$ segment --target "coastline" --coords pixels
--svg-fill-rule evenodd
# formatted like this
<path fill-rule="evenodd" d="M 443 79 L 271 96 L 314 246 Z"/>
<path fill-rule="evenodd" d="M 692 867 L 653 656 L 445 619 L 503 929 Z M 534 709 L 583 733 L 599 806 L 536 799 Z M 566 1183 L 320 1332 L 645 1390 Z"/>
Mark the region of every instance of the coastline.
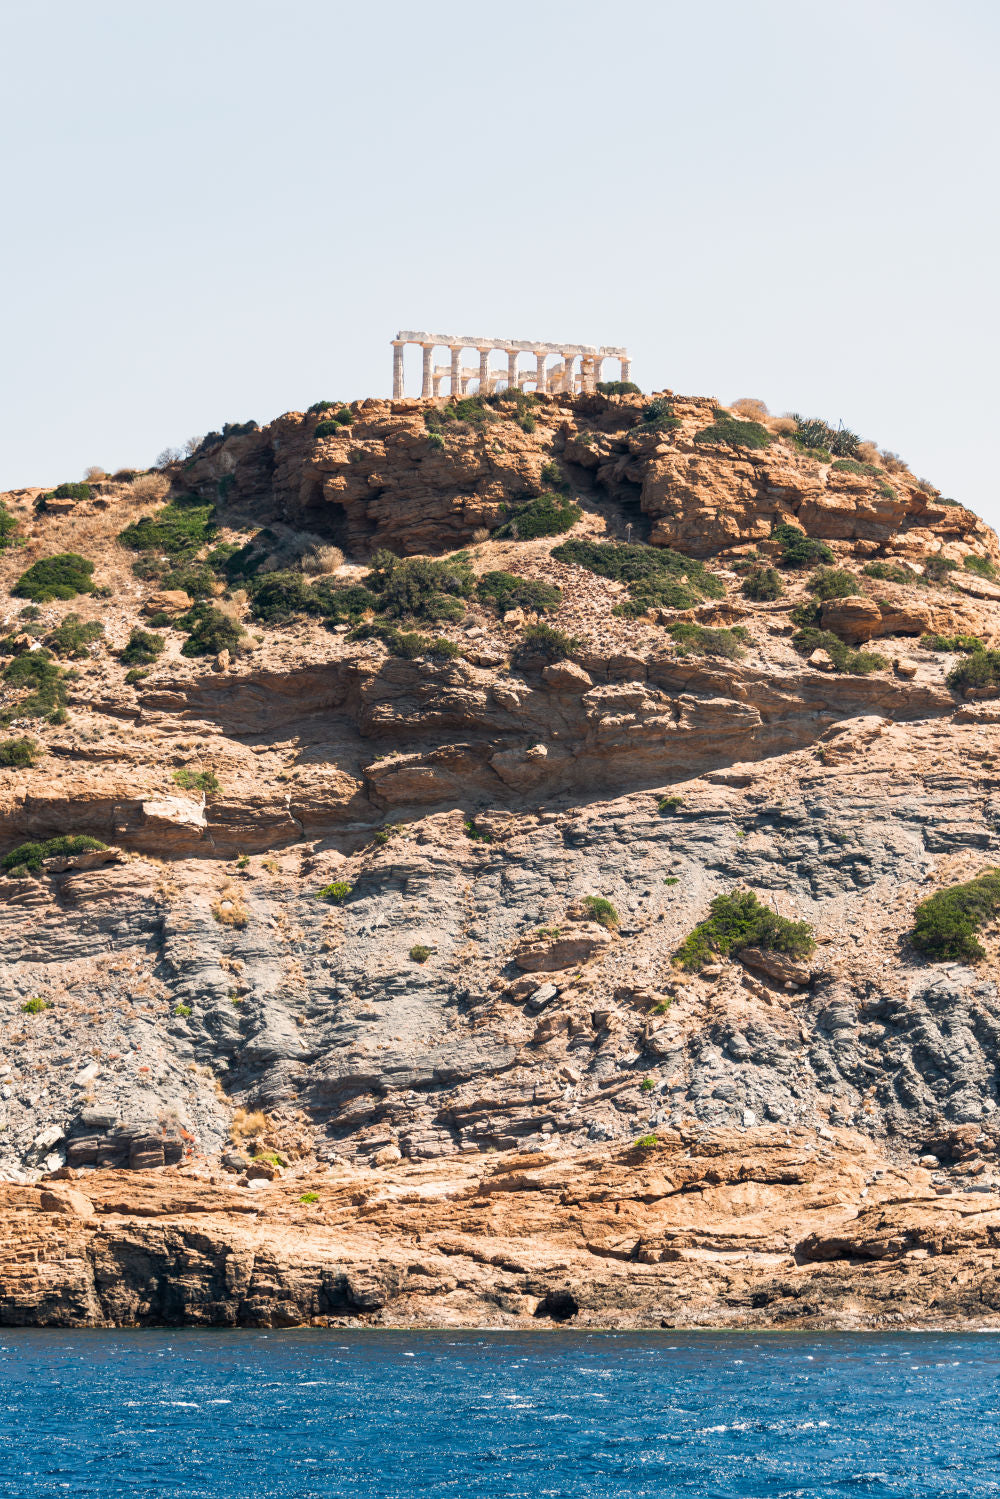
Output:
<path fill-rule="evenodd" d="M 807 1132 L 767 1128 L 736 1134 L 726 1131 L 670 1132 L 652 1151 L 612 1145 L 570 1155 L 456 1158 L 364 1171 L 349 1167 L 244 1187 L 223 1175 L 179 1170 L 70 1172 L 34 1185 L 0 1185 L 0 1327 L 189 1327 L 503 1331 L 761 1331 L 922 1332 L 1000 1331 L 1000 1200 L 988 1193 L 937 1193 L 920 1167 L 893 1167 L 860 1137 L 843 1130 L 829 1142 Z"/>

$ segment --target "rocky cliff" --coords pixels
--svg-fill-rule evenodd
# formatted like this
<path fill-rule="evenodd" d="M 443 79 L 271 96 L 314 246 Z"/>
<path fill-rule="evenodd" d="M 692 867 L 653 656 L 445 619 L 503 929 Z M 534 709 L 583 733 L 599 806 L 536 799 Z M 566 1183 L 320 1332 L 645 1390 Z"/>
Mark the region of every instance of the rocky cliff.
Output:
<path fill-rule="evenodd" d="M 720 409 L 715 401 L 628 392 L 485 402 L 360 401 L 216 433 L 162 471 L 0 495 L 0 673 L 0 1025 L 1 1321 L 484 1322 L 570 1316 L 597 1324 L 946 1321 L 993 1316 L 999 1009 L 991 922 L 963 956 L 929 952 L 910 940 L 918 903 L 999 864 L 1000 548 L 985 524 L 885 453 L 812 424 Z M 682 967 L 676 952 L 716 897 L 743 890 L 812 934 L 807 956 L 746 944 Z"/>

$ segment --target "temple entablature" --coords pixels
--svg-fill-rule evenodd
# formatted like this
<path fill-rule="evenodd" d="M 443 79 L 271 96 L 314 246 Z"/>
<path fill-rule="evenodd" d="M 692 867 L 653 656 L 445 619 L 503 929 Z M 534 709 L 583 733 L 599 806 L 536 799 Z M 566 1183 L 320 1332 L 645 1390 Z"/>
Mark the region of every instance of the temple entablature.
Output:
<path fill-rule="evenodd" d="M 414 344 L 422 349 L 422 397 L 439 396 L 442 382 L 447 380 L 451 396 L 466 394 L 474 383 L 479 394 L 488 394 L 500 387 L 576 393 L 595 390 L 605 358 L 618 359 L 621 381 L 629 380 L 630 360 L 627 350 L 621 347 L 504 339 L 403 330 L 393 340 L 393 397 L 404 398 L 404 348 Z M 447 349 L 450 357 L 447 365 L 435 365 L 434 354 L 436 349 Z M 520 369 L 518 360 L 523 353 L 535 357 L 535 369 Z M 474 350 L 478 356 L 478 364 L 464 365 L 461 360 L 464 350 Z M 493 353 L 506 355 L 507 370 L 491 364 Z M 560 362 L 549 366 L 552 355 Z"/>

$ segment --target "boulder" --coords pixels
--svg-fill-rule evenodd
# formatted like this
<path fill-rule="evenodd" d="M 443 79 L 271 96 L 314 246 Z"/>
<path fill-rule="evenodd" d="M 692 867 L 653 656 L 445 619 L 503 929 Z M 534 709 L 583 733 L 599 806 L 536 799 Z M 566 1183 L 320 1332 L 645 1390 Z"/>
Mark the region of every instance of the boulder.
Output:
<path fill-rule="evenodd" d="M 745 948 L 738 953 L 739 960 L 746 966 L 769 977 L 779 983 L 791 983 L 804 986 L 811 982 L 812 974 L 809 968 L 782 954 L 757 948 Z"/>
<path fill-rule="evenodd" d="M 934 613 L 932 609 L 906 604 L 883 603 L 879 605 L 881 624 L 875 634 L 884 635 L 913 635 L 918 636 L 928 632 L 934 627 Z"/>
<path fill-rule="evenodd" d="M 57 1190 L 42 1190 L 40 1197 L 40 1207 L 43 1212 L 55 1213 L 61 1216 L 85 1219 L 93 1217 L 96 1209 L 90 1199 L 81 1192 L 71 1188 L 62 1187 Z"/>
<path fill-rule="evenodd" d="M 513 956 L 517 967 L 526 972 L 556 972 L 583 964 L 614 941 L 611 933 L 596 923 L 574 925 L 573 931 L 550 936 L 539 933 L 531 934 Z"/>
<path fill-rule="evenodd" d="M 129 1149 L 129 1169 L 154 1169 L 165 1165 L 164 1147 L 163 1142 L 159 1137 L 149 1136 L 141 1136 L 131 1141 Z"/>
<path fill-rule="evenodd" d="M 164 612 L 172 614 L 184 612 L 191 607 L 192 600 L 184 590 L 161 590 L 152 594 L 144 607 L 144 612 L 148 615 Z"/>
<path fill-rule="evenodd" d="M 542 670 L 542 679 L 556 692 L 570 692 L 583 693 L 593 686 L 593 679 L 584 669 L 571 661 L 565 659 L 550 664 Z"/>
<path fill-rule="evenodd" d="M 859 595 L 829 600 L 822 605 L 821 622 L 822 628 L 830 631 L 845 641 L 855 643 L 868 641 L 874 636 L 882 632 L 882 612 L 875 602 Z"/>

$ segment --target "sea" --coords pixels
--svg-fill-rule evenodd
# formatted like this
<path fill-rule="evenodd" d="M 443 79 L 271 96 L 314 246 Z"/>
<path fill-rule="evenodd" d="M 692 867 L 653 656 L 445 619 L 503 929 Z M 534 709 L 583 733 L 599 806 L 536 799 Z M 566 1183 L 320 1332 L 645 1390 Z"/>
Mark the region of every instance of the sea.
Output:
<path fill-rule="evenodd" d="M 681 1494 L 707 1499 L 837 1499 L 1000 1495 L 1000 1345 L 993 1334 L 847 1334 L 589 1333 L 554 1329 L 528 1333 L 321 1331 L 73 1331 L 0 1329 L 0 1495 L 117 1499 L 418 1499 L 660 1499 Z"/>

